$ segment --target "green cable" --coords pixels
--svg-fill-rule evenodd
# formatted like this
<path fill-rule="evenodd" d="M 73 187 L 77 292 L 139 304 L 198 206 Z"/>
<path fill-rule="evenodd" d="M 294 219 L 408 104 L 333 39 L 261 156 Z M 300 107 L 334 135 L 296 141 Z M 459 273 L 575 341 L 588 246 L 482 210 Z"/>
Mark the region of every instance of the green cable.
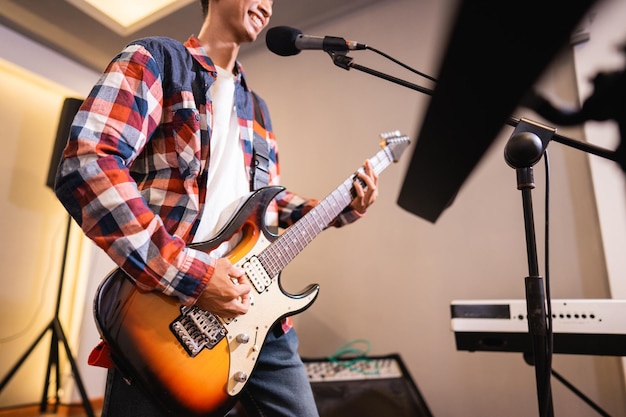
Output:
<path fill-rule="evenodd" d="M 378 362 L 367 358 L 367 356 L 371 348 L 371 344 L 368 340 L 362 339 L 356 339 L 340 346 L 335 352 L 335 353 L 327 358 L 330 362 L 343 367 L 352 371 L 366 375 L 378 375 L 380 372 Z M 375 366 L 375 371 L 366 371 L 357 365 L 364 362 L 374 362 Z M 365 344 L 365 349 L 359 349 L 353 346 L 359 344 Z M 342 359 L 340 358 L 346 355 L 354 355 L 354 357 L 350 359 Z"/>

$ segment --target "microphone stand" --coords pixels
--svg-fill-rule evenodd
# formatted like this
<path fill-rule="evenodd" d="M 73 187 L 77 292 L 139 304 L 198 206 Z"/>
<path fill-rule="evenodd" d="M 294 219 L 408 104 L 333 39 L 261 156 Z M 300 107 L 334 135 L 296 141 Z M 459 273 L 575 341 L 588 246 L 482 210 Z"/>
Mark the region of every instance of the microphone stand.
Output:
<path fill-rule="evenodd" d="M 347 56 L 345 52 L 327 51 L 333 60 L 334 64 L 341 68 L 348 70 L 352 68 L 403 86 L 428 95 L 433 96 L 434 91 L 406 81 L 383 73 L 360 65 L 354 63 L 352 57 Z"/>
<path fill-rule="evenodd" d="M 325 51 L 331 56 L 335 65 L 346 70 L 355 69 L 433 97 L 435 91 L 367 67 L 354 63 L 354 59 L 343 52 L 329 50 Z M 591 154 L 616 162 L 626 171 L 626 143 L 615 151 L 606 149 L 592 144 L 586 143 L 560 135 L 554 131 L 551 140 L 582 151 Z M 556 118 L 559 110 L 550 105 L 545 99 L 536 96 L 532 99 L 540 99 L 541 103 L 533 102 L 531 106 L 527 106 L 549 120 Z M 616 91 L 623 91 L 626 95 L 626 88 L 623 84 L 626 72 L 622 72 L 619 79 L 605 85 L 599 85 L 599 80 L 605 79 L 599 75 L 595 82 L 596 88 L 601 87 L 603 91 L 607 90 Z M 626 136 L 626 115 L 621 117 L 613 116 L 619 123 L 622 136 Z M 581 123 L 588 119 L 602 120 L 602 116 L 597 114 L 584 119 L 576 118 L 576 124 Z M 510 117 L 505 123 L 510 126 L 515 127 L 520 123 L 520 119 Z M 567 122 L 563 115 L 559 120 L 561 125 L 570 125 L 575 123 Z M 623 109 L 617 102 L 615 106 L 606 106 L 618 109 Z M 568 120 L 574 118 L 570 114 Z M 592 102 L 593 96 L 588 101 Z"/>
<path fill-rule="evenodd" d="M 534 182 L 533 167 L 541 158 L 549 141 L 552 137 L 556 129 L 552 129 L 521 119 L 505 147 L 505 159 L 509 166 L 516 169 L 517 177 L 517 187 L 522 193 L 529 275 L 525 279 L 525 291 L 527 310 L 527 318 L 533 353 L 539 409 L 539 415 L 543 417 L 553 417 L 553 408 L 550 381 L 551 355 L 552 351 L 552 330 L 548 323 L 548 316 L 546 312 L 546 299 L 543 280 L 539 273 L 533 213 L 532 197 L 531 193 L 535 186 Z"/>
<path fill-rule="evenodd" d="M 546 312 L 546 299 L 543 280 L 539 273 L 531 191 L 534 187 L 533 165 L 541 159 L 550 141 L 555 141 L 565 145 L 618 163 L 626 173 L 626 144 L 621 144 L 613 151 L 556 134 L 556 129 L 527 119 L 517 119 L 510 117 L 505 123 L 516 128 L 505 147 L 505 158 L 508 165 L 516 169 L 518 188 L 522 194 L 529 274 L 525 279 L 525 290 L 529 332 L 534 356 L 529 363 L 535 367 L 535 374 L 540 417 L 554 417 L 550 375 L 558 375 L 551 369 L 552 355 L 552 327 Z M 621 99 L 626 93 L 626 71 L 609 74 L 599 74 L 595 80 L 596 92 L 584 103 L 582 111 L 574 115 L 561 112 L 540 96 L 533 96 L 535 106 L 527 106 L 549 120 L 556 120 L 564 124 L 578 124 L 590 119 L 597 120 L 615 119 L 619 123 L 621 136 L 626 136 L 626 113 Z M 435 91 L 354 63 L 352 57 L 347 56 L 345 51 L 327 50 L 335 65 L 346 70 L 355 69 L 374 76 L 431 96 Z M 567 382 L 566 386 L 596 410 L 601 410 Z"/>

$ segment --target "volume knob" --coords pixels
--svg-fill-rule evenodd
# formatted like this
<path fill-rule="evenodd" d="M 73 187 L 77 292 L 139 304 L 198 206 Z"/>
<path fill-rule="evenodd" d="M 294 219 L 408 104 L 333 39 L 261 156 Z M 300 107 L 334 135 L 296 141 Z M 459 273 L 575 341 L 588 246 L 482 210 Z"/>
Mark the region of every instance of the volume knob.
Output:
<path fill-rule="evenodd" d="M 236 336 L 236 341 L 241 344 L 245 344 L 249 342 L 250 338 L 248 334 L 244 333 L 242 333 Z"/>

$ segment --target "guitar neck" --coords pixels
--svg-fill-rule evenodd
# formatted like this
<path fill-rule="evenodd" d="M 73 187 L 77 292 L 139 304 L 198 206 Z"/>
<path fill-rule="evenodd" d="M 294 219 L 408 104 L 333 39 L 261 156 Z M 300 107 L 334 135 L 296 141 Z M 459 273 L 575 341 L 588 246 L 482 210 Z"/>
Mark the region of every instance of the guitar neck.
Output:
<path fill-rule="evenodd" d="M 307 245 L 335 220 L 338 215 L 351 203 L 355 195 L 354 181 L 357 180 L 357 174 L 353 174 L 340 185 L 298 221 L 290 227 L 270 245 L 257 256 L 271 278 L 275 276 L 287 266 Z M 394 161 L 393 156 L 388 148 L 383 148 L 376 155 L 368 160 L 374 171 L 378 175 Z M 360 167 L 357 172 L 362 172 L 364 167 Z"/>

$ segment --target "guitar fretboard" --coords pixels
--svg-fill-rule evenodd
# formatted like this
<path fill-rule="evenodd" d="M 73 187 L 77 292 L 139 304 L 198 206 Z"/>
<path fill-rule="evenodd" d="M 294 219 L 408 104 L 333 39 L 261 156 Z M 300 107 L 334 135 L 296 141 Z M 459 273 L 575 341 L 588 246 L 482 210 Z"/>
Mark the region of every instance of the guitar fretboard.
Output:
<path fill-rule="evenodd" d="M 348 206 L 355 196 L 354 184 L 357 174 L 353 174 L 298 221 L 290 227 L 269 246 L 257 256 L 259 260 L 270 277 L 274 277 L 281 271 L 320 233 L 331 224 L 338 215 Z M 379 151 L 369 161 L 375 173 L 379 174 L 394 161 L 393 154 L 388 146 Z M 356 172 L 363 172 L 362 167 Z M 403 141 L 409 141 L 404 136 Z"/>

